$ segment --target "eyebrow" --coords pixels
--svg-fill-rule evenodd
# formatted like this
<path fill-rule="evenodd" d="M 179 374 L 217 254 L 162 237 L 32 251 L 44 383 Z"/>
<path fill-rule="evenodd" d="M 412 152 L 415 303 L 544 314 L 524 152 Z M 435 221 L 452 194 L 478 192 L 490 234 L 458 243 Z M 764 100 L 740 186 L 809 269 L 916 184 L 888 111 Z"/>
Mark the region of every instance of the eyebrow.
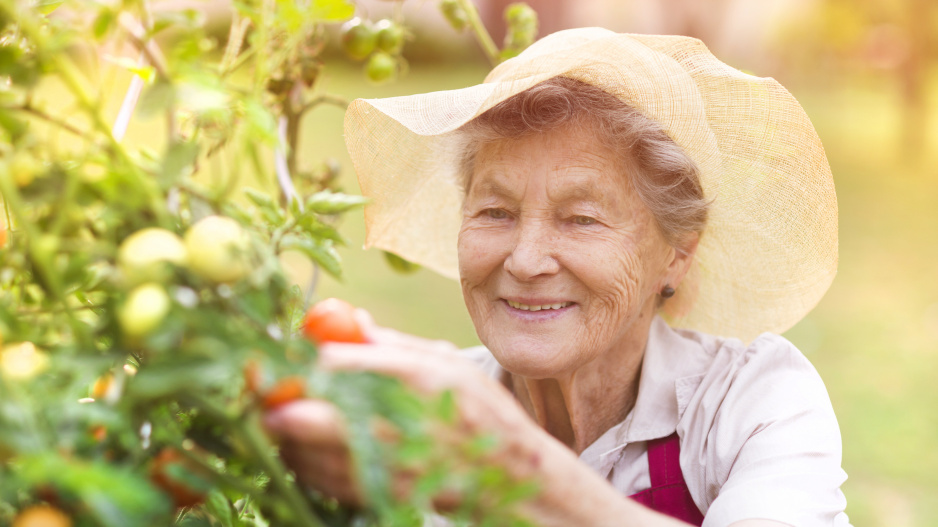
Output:
<path fill-rule="evenodd" d="M 552 201 L 559 203 L 576 202 L 581 201 L 598 203 L 605 208 L 609 207 L 613 207 L 618 200 L 614 199 L 609 193 L 601 192 L 595 184 L 591 183 L 583 186 L 579 186 L 566 190 L 562 194 Z M 482 196 L 493 196 L 502 197 L 510 199 L 517 199 L 511 190 L 493 179 L 488 179 L 472 186 L 470 192 Z"/>

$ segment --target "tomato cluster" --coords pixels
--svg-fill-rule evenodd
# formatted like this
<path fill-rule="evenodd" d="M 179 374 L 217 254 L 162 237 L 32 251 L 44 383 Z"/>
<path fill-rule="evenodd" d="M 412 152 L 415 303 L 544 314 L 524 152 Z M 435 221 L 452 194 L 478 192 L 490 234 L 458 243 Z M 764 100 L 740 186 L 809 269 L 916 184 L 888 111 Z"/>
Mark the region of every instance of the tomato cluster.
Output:
<path fill-rule="evenodd" d="M 382 83 L 393 79 L 399 71 L 403 63 L 401 53 L 407 33 L 404 27 L 397 22 L 387 19 L 382 19 L 375 23 L 356 17 L 342 25 L 342 46 L 348 56 L 355 60 L 367 60 L 365 68 L 366 77 L 373 82 Z"/>
<path fill-rule="evenodd" d="M 363 330 L 355 317 L 355 308 L 347 302 L 336 298 L 328 298 L 315 304 L 307 311 L 302 324 L 302 332 L 310 340 L 318 344 L 326 342 L 366 343 L 367 339 Z M 257 395 L 263 407 L 269 410 L 275 409 L 285 404 L 302 398 L 306 395 L 304 378 L 297 376 L 288 376 L 279 380 L 268 389 L 263 388 L 263 373 L 256 362 L 250 361 L 244 367 L 245 390 Z"/>

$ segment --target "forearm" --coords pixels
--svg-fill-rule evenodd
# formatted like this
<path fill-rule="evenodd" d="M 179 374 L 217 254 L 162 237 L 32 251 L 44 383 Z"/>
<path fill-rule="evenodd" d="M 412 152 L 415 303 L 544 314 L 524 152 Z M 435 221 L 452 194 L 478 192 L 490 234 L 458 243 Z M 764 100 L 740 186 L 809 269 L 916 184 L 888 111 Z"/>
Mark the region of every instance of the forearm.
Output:
<path fill-rule="evenodd" d="M 522 506 L 519 512 L 539 526 L 549 527 L 554 526 L 585 525 L 601 527 L 626 527 L 631 526 L 654 527 L 687 526 L 684 523 L 651 510 L 624 496 L 592 470 L 577 459 L 574 453 L 544 432 L 537 440 L 540 463 L 532 475 L 541 486 L 541 492 L 535 499 Z"/>

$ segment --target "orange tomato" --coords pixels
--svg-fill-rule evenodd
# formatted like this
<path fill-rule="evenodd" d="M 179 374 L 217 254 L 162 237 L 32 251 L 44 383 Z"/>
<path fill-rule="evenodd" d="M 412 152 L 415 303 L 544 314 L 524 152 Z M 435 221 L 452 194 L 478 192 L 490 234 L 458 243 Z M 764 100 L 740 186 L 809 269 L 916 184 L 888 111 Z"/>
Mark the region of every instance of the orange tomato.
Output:
<path fill-rule="evenodd" d="M 303 398 L 305 394 L 305 384 L 303 379 L 299 377 L 285 377 L 275 384 L 271 390 L 264 394 L 262 401 L 265 408 L 271 410 L 293 401 Z"/>
<path fill-rule="evenodd" d="M 92 427 L 89 431 L 92 437 L 96 442 L 100 443 L 104 441 L 107 437 L 107 428 L 103 425 L 97 425 Z"/>
<path fill-rule="evenodd" d="M 243 374 L 245 383 L 244 390 L 250 393 L 258 393 L 261 387 L 262 381 L 262 375 L 260 367 L 256 361 L 248 359 L 243 368 Z"/>
<path fill-rule="evenodd" d="M 95 399 L 103 399 L 107 393 L 113 381 L 113 375 L 109 373 L 98 378 L 93 384 L 91 392 L 91 397 Z"/>
<path fill-rule="evenodd" d="M 150 478 L 153 483 L 171 497 L 174 504 L 177 508 L 197 506 L 205 500 L 206 493 L 199 489 L 194 489 L 184 482 L 174 478 L 170 473 L 174 470 L 169 467 L 179 467 L 197 477 L 200 471 L 197 467 L 193 467 L 190 461 L 178 451 L 167 446 L 159 452 L 150 468 Z"/>
<path fill-rule="evenodd" d="M 12 527 L 71 527 L 73 523 L 69 516 L 57 508 L 47 505 L 33 505 L 23 510 L 17 515 L 13 521 Z"/>
<path fill-rule="evenodd" d="M 368 342 L 354 317 L 354 306 L 342 300 L 334 298 L 328 298 L 317 303 L 308 310 L 303 322 L 303 332 L 310 339 L 318 343 L 327 342 L 362 343 Z"/>

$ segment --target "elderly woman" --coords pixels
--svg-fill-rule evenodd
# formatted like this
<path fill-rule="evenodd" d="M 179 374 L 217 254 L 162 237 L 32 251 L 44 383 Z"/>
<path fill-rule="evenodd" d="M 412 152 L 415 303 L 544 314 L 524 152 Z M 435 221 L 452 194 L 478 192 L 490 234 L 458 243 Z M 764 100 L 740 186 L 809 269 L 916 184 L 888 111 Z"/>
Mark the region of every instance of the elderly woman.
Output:
<path fill-rule="evenodd" d="M 752 77 L 722 64 L 693 38 L 617 34 L 596 28 L 556 32 L 495 69 L 482 85 L 461 90 L 353 103 L 346 120 L 346 139 L 365 194 L 375 200 L 366 211 L 370 242 L 460 280 L 466 304 L 484 347 L 464 351 L 371 326 L 369 345 L 323 345 L 323 368 L 385 372 L 427 392 L 453 389 L 462 415 L 448 438 L 495 434 L 501 445 L 486 459 L 518 479 L 535 479 L 541 490 L 521 511 L 538 525 L 591 526 L 703 524 L 709 526 L 846 525 L 839 429 L 824 385 L 806 358 L 778 334 L 801 319 L 827 290 L 836 268 L 836 206 L 831 175 L 819 140 L 799 104 L 774 80 Z M 282 441 L 284 455 L 302 480 L 351 503 L 360 497 L 349 471 L 343 431 L 334 411 L 324 403 L 304 400 L 269 416 L 268 426 Z"/>

